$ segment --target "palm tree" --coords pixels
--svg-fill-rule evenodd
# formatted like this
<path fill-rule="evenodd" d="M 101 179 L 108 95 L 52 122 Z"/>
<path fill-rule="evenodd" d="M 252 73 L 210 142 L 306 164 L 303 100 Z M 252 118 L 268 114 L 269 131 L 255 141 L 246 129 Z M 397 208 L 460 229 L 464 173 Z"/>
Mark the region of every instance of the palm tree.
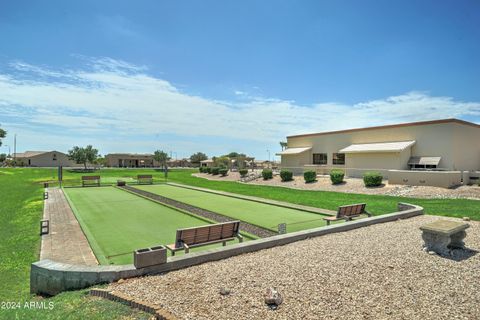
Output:
<path fill-rule="evenodd" d="M 286 150 L 287 148 L 287 142 L 281 141 L 279 142 L 282 149 L 283 152 L 285 148 Z"/>

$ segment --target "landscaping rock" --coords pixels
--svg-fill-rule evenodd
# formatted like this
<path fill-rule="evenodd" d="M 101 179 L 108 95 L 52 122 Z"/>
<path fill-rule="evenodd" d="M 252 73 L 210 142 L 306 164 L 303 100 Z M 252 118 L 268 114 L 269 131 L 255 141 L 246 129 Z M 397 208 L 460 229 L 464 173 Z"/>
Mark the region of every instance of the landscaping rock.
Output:
<path fill-rule="evenodd" d="M 222 296 L 226 296 L 230 294 L 231 292 L 231 290 L 227 288 L 223 287 L 220 289 L 220 293 Z"/>
<path fill-rule="evenodd" d="M 265 303 L 268 305 L 272 305 L 279 306 L 283 301 L 283 299 L 280 293 L 274 288 L 268 288 L 264 296 Z"/>

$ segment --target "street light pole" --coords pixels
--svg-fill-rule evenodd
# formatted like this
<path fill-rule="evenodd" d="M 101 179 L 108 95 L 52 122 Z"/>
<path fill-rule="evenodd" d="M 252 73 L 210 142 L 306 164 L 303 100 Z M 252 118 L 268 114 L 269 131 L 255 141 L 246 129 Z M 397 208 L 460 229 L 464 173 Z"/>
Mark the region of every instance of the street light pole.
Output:
<path fill-rule="evenodd" d="M 268 160 L 270 163 L 270 151 L 271 150 L 267 149 L 268 155 Z"/>

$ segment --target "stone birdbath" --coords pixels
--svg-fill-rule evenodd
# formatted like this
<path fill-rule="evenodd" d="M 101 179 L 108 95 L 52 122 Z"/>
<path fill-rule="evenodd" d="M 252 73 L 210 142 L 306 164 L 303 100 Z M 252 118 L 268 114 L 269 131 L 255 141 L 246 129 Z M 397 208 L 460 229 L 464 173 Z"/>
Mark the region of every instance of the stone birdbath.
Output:
<path fill-rule="evenodd" d="M 450 249 L 457 248 L 464 249 L 465 247 L 463 240 L 467 235 L 465 230 L 471 226 L 467 223 L 444 220 L 439 220 L 420 227 L 422 231 L 422 237 L 424 241 L 424 246 L 427 251 L 433 251 L 441 255 L 450 255 Z"/>

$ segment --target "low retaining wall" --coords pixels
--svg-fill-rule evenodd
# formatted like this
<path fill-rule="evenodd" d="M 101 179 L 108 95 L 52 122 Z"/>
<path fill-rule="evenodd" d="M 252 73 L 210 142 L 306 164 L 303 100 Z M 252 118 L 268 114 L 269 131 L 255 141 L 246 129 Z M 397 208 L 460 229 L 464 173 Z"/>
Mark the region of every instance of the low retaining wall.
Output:
<path fill-rule="evenodd" d="M 310 238 L 338 232 L 342 232 L 375 224 L 404 219 L 423 214 L 423 207 L 405 203 L 399 203 L 397 212 L 323 227 L 265 238 L 189 254 L 181 256 L 169 257 L 167 263 L 140 269 L 135 269 L 134 265 L 106 266 L 82 266 L 60 263 L 49 260 L 42 260 L 31 264 L 30 281 L 30 292 L 38 294 L 55 295 L 63 291 L 82 289 L 96 284 L 113 282 L 123 278 L 128 278 L 161 273 L 180 269 L 207 262 L 219 260 L 246 253 L 283 245 Z"/>
<path fill-rule="evenodd" d="M 389 184 L 409 185 L 416 186 L 433 186 L 437 187 L 450 188 L 462 184 L 462 171 L 422 171 L 400 170 L 389 170 L 388 178 Z"/>

